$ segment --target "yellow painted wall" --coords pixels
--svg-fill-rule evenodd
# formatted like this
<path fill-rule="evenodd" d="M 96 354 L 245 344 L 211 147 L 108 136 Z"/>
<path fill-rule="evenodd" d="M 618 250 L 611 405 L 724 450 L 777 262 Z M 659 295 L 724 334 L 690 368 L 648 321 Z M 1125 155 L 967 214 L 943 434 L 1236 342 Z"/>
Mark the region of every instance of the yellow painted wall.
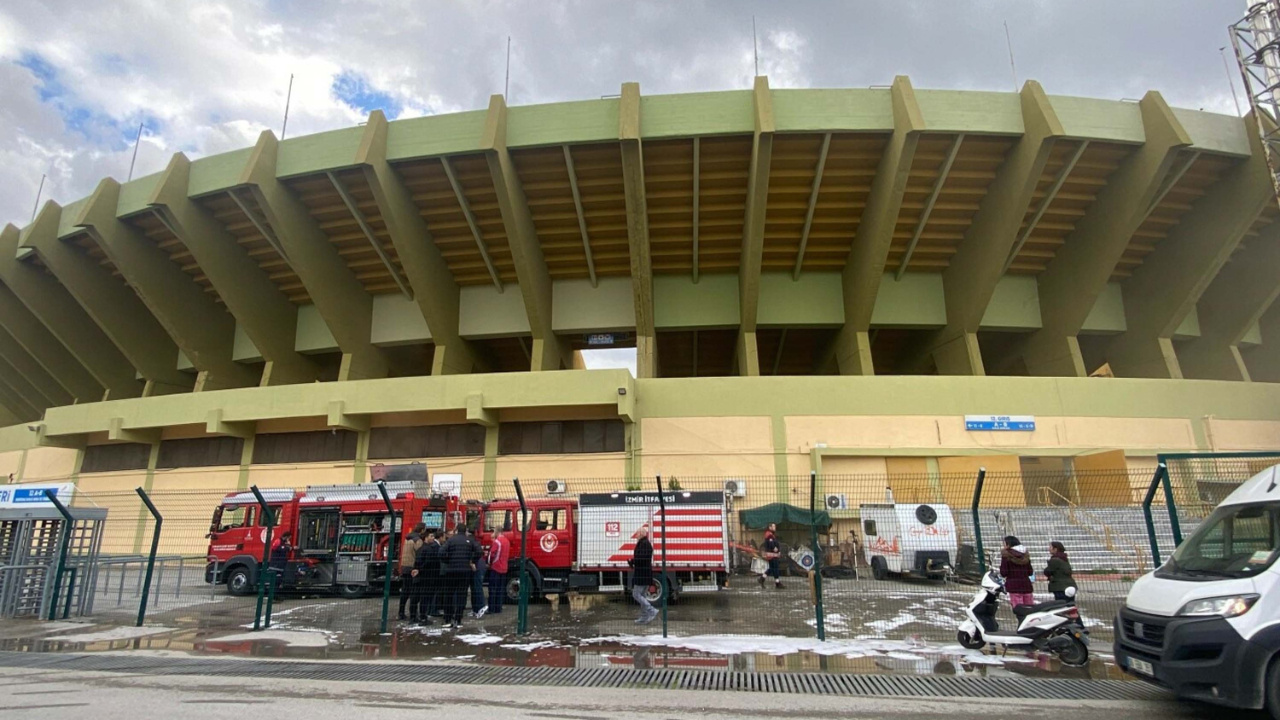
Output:
<path fill-rule="evenodd" d="M 790 416 L 786 419 L 788 443 L 792 449 L 806 452 L 817 443 L 825 443 L 832 448 L 1001 449 L 1015 451 L 1024 450 L 1031 454 L 1036 450 L 1055 448 L 1151 448 L 1165 450 L 1195 450 L 1196 444 L 1191 422 L 1185 419 L 1123 418 L 1036 417 L 1037 429 L 1033 432 L 967 432 L 962 416 Z"/>
<path fill-rule="evenodd" d="M 1215 451 L 1251 451 L 1280 450 L 1280 421 L 1246 421 L 1209 418 L 1205 421 L 1208 438 Z"/>
<path fill-rule="evenodd" d="M 513 455 L 499 456 L 496 461 L 496 479 L 495 494 L 499 497 L 515 497 L 512 479 L 519 478 L 529 494 L 544 495 L 546 479 L 565 479 L 569 493 L 575 494 L 587 492 L 611 492 L 625 489 L 626 453 L 592 453 L 556 455 Z M 479 497 L 483 478 L 483 465 L 481 461 L 472 472 L 471 477 L 464 476 L 465 497 Z"/>
<path fill-rule="evenodd" d="M 774 475 L 772 425 L 769 417 L 688 417 L 684 418 L 646 418 L 641 421 L 641 435 L 644 475 L 651 476 L 658 474 L 690 476 L 699 475 L 739 476 Z"/>
<path fill-rule="evenodd" d="M 22 456 L 24 451 L 12 451 L 10 452 L 0 453 L 0 483 L 8 482 L 8 478 L 12 476 L 16 479 L 17 473 L 22 462 Z"/>
<path fill-rule="evenodd" d="M 249 469 L 249 485 L 256 485 L 262 488 L 288 488 L 299 489 L 311 485 L 352 484 L 354 476 L 354 464 L 350 462 L 342 463 L 329 462 L 268 465 L 252 465 Z"/>
<path fill-rule="evenodd" d="M 69 478 L 74 471 L 77 454 L 77 450 L 51 447 L 41 447 L 27 450 L 27 457 L 23 472 L 23 481 L 64 479 Z"/>
<path fill-rule="evenodd" d="M 1129 466 L 1122 450 L 1113 450 L 1074 457 L 1073 462 L 1075 473 L 1074 477 L 1078 494 L 1077 502 L 1082 505 L 1118 505 L 1132 503 L 1133 497 L 1129 477 Z"/>
<path fill-rule="evenodd" d="M 869 503 L 880 503 L 885 501 L 885 489 L 889 482 L 887 471 L 886 460 L 881 457 L 824 456 L 822 462 L 822 486 L 824 494 L 840 494 L 845 495 L 850 512 L 856 510 L 859 505 Z"/>
<path fill-rule="evenodd" d="M 101 552 L 114 555 L 133 554 L 141 551 L 140 521 L 144 508 L 134 489 L 145 485 L 146 471 L 127 471 L 112 473 L 96 473 L 80 476 L 77 481 L 77 491 L 72 506 L 103 508 L 107 510 L 107 520 L 104 527 Z"/>
<path fill-rule="evenodd" d="M 1019 460 L 1016 455 L 993 455 L 989 456 L 962 456 L 938 458 L 942 494 L 947 504 L 953 507 L 967 507 L 971 506 L 974 484 L 979 469 L 985 467 L 987 471 L 982 501 L 983 507 L 1017 507 L 1026 505 Z"/>

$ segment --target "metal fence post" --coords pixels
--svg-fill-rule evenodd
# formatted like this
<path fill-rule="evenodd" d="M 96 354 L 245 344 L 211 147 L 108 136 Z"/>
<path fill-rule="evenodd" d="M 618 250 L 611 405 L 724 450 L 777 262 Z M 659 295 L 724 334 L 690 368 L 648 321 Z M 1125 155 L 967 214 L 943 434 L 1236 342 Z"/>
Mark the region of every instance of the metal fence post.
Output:
<path fill-rule="evenodd" d="M 517 618 L 517 634 L 522 635 L 527 634 L 528 622 L 529 585 L 529 576 L 527 570 L 528 519 L 528 510 L 519 480 L 516 477 L 513 481 L 521 511 L 521 544 L 519 568 L 519 594 Z"/>
<path fill-rule="evenodd" d="M 984 576 L 987 571 L 987 563 L 983 546 L 979 508 L 984 486 L 986 472 L 985 467 L 980 467 L 976 480 L 972 501 L 971 509 L 975 538 L 975 550 L 979 560 L 980 570 Z"/>
<path fill-rule="evenodd" d="M 820 641 L 825 641 L 825 634 L 822 581 L 821 569 L 822 565 L 821 559 L 822 555 L 818 540 L 818 535 L 816 523 L 816 505 L 817 483 L 816 472 L 811 472 L 810 495 L 810 517 L 811 537 L 814 553 L 814 561 L 813 578 L 815 598 L 815 613 L 817 637 Z"/>
<path fill-rule="evenodd" d="M 262 614 L 267 575 L 266 571 L 269 561 L 275 519 L 268 504 L 257 486 L 253 485 L 249 488 L 257 500 L 260 508 L 261 517 L 265 524 L 264 547 L 257 574 L 257 599 L 253 630 L 262 630 Z M 270 624 L 269 606 L 266 621 L 266 626 Z"/>
<path fill-rule="evenodd" d="M 382 480 L 376 484 L 389 513 L 389 519 L 391 524 L 392 536 L 389 541 L 386 556 L 386 567 L 384 573 L 384 578 L 380 633 L 387 634 L 391 582 L 391 556 L 393 551 L 398 553 L 400 548 L 400 535 L 402 531 L 396 522 L 395 511 L 390 497 Z"/>
<path fill-rule="evenodd" d="M 662 596 L 662 638 L 668 638 L 668 602 L 672 589 L 667 576 L 667 530 L 666 507 L 661 476 L 657 475 L 656 480 L 663 533 L 661 542 L 662 550 L 661 578 Z"/>
<path fill-rule="evenodd" d="M 1170 474 L 1166 464 L 1163 474 L 1162 484 L 1168 513 L 1170 522 L 1170 528 L 1174 543 L 1175 550 L 1181 544 L 1183 539 L 1181 531 L 1176 501 L 1171 488 Z"/>
<path fill-rule="evenodd" d="M 1161 559 L 1158 540 L 1151 508 L 1157 487 L 1161 484 L 1161 480 L 1167 475 L 1167 466 L 1162 462 L 1158 466 L 1148 487 L 1142 503 L 1142 508 L 1147 530 L 1152 556 L 1153 566 L 1158 568 L 1161 564 Z"/>
<path fill-rule="evenodd" d="M 47 619 L 51 621 L 56 619 L 59 597 L 69 549 L 69 544 L 74 524 L 74 519 L 67 508 L 58 500 L 54 490 L 45 489 L 44 494 L 64 518 L 64 524 L 60 546 L 59 557 L 56 569 Z M 67 593 L 70 594 L 70 587 Z"/>
<path fill-rule="evenodd" d="M 154 525 L 153 536 L 142 588 L 136 626 L 141 627 L 145 621 L 146 608 L 152 582 L 154 567 L 160 541 L 163 518 L 142 487 L 134 489 L 154 519 Z"/>

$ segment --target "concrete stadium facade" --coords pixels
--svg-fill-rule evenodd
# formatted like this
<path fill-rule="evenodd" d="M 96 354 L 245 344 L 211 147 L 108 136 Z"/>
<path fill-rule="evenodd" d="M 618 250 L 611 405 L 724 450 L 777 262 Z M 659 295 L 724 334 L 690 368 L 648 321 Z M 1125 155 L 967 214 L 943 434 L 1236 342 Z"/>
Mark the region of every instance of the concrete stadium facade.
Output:
<path fill-rule="evenodd" d="M 18 482 L 73 477 L 86 489 L 220 489 L 358 481 L 370 462 L 417 459 L 462 475 L 465 496 L 505 495 L 511 477 L 750 476 L 749 505 L 791 498 L 785 476 L 820 471 L 874 475 L 1024 468 L 1029 459 L 1057 459 L 1093 469 L 1146 469 L 1159 451 L 1280 449 L 1280 227 L 1268 168 L 1252 120 L 1168 107 L 1158 92 L 1121 102 L 1049 95 L 1031 81 L 1018 93 L 915 90 L 904 76 L 882 89 L 772 90 L 762 76 L 752 90 L 646 97 L 631 83 L 616 98 L 512 108 L 496 95 L 485 110 L 389 122 L 377 111 L 362 126 L 279 141 L 268 131 L 250 148 L 192 161 L 177 153 L 163 172 L 122 184 L 105 178 L 91 196 L 62 207 L 48 201 L 30 226 L 0 231 L 0 424 L 0 471 Z M 638 372 L 583 369 L 577 350 L 635 346 Z M 512 423 L 576 423 L 574 446 L 502 436 Z M 1033 415 L 1034 432 L 966 431 L 965 415 Z M 312 457 L 281 436 L 325 433 L 346 439 Z M 433 429 L 440 442 L 429 451 L 410 436 Z M 235 447 L 189 444 L 233 437 Z"/>

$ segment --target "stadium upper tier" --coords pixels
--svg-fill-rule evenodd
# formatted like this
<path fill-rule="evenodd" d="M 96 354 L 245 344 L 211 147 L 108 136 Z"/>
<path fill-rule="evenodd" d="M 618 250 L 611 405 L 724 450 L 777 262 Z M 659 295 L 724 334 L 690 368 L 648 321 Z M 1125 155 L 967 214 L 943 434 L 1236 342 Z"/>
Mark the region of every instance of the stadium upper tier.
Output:
<path fill-rule="evenodd" d="M 762 76 L 750 90 L 648 97 L 630 83 L 614 98 L 510 108 L 496 95 L 487 109 L 388 122 L 380 111 L 359 126 L 281 141 L 264 131 L 254 147 L 192 161 L 179 152 L 160 173 L 123 183 L 104 178 L 91 196 L 65 205 L 47 202 L 30 225 L 0 232 L 0 401 L 15 422 L 39 418 L 48 407 L 178 392 L 382 377 L 573 368 L 575 349 L 635 346 L 640 378 L 729 375 L 900 374 L 1084 376 L 1103 368 L 1116 376 L 1280 381 L 1280 310 L 1270 308 L 1280 286 L 1280 227 L 1271 179 L 1253 119 L 1171 108 L 1156 91 L 1134 102 L 1047 95 L 1034 81 L 1017 93 L 915 90 L 904 76 L 887 88 L 772 91 Z"/>

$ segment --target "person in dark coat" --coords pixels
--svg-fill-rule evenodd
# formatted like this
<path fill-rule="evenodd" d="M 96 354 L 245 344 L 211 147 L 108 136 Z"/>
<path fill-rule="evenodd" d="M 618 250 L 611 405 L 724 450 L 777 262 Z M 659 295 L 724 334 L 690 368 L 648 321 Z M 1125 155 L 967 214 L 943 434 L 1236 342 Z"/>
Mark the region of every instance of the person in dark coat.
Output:
<path fill-rule="evenodd" d="M 1031 566 L 1031 561 L 1026 549 L 1015 536 L 1006 536 L 1001 554 L 1000 573 L 1005 579 L 1005 588 L 1009 594 L 1011 607 L 1034 604 L 1034 587 L 1032 581 L 1034 572 Z"/>
<path fill-rule="evenodd" d="M 472 574 L 469 588 L 471 597 L 472 615 L 475 619 L 480 619 L 490 610 L 485 598 L 485 588 L 488 568 L 484 549 L 476 535 L 475 527 L 467 527 L 466 538 L 472 546 L 475 570 Z"/>
<path fill-rule="evenodd" d="M 655 618 L 658 612 L 651 604 L 646 595 L 654 581 L 652 568 L 653 548 L 649 538 L 649 526 L 641 526 L 637 532 L 633 557 L 627 562 L 632 568 L 632 597 L 641 608 L 640 615 L 636 620 L 636 624 L 647 624 Z"/>
<path fill-rule="evenodd" d="M 420 523 L 405 539 L 397 559 L 397 563 L 401 582 L 400 588 L 398 620 L 407 620 L 406 608 L 415 594 L 415 580 L 412 574 L 417 552 L 424 542 L 422 536 L 425 531 L 425 525 Z"/>
<path fill-rule="evenodd" d="M 1056 600 L 1065 600 L 1069 599 L 1066 591 L 1070 588 L 1075 588 L 1076 584 L 1073 578 L 1071 566 L 1063 543 L 1054 540 L 1049 546 L 1050 558 L 1044 571 L 1045 576 L 1049 584 L 1049 589 Z"/>
<path fill-rule="evenodd" d="M 766 576 L 773 577 L 776 589 L 783 588 L 781 577 L 780 560 L 782 549 L 777 537 L 777 529 L 776 524 L 771 523 L 766 530 L 764 541 L 761 547 L 761 555 L 768 563 L 767 575 L 761 575 L 758 579 L 761 587 L 765 586 Z"/>
<path fill-rule="evenodd" d="M 445 619 L 452 629 L 460 628 L 465 608 L 467 591 L 475 571 L 476 552 L 473 545 L 468 539 L 464 528 L 456 528 L 441 549 L 440 561 L 445 591 Z"/>
<path fill-rule="evenodd" d="M 433 614 L 439 602 L 441 586 L 441 555 L 440 532 L 436 531 L 428 537 L 416 552 L 412 575 L 415 580 L 415 594 L 410 603 L 410 616 L 414 621 L 424 625 L 431 625 L 430 615 Z"/>
<path fill-rule="evenodd" d="M 273 574 L 274 593 L 279 594 L 290 554 L 292 549 L 288 533 L 283 533 L 273 543 L 269 558 L 269 567 Z"/>

